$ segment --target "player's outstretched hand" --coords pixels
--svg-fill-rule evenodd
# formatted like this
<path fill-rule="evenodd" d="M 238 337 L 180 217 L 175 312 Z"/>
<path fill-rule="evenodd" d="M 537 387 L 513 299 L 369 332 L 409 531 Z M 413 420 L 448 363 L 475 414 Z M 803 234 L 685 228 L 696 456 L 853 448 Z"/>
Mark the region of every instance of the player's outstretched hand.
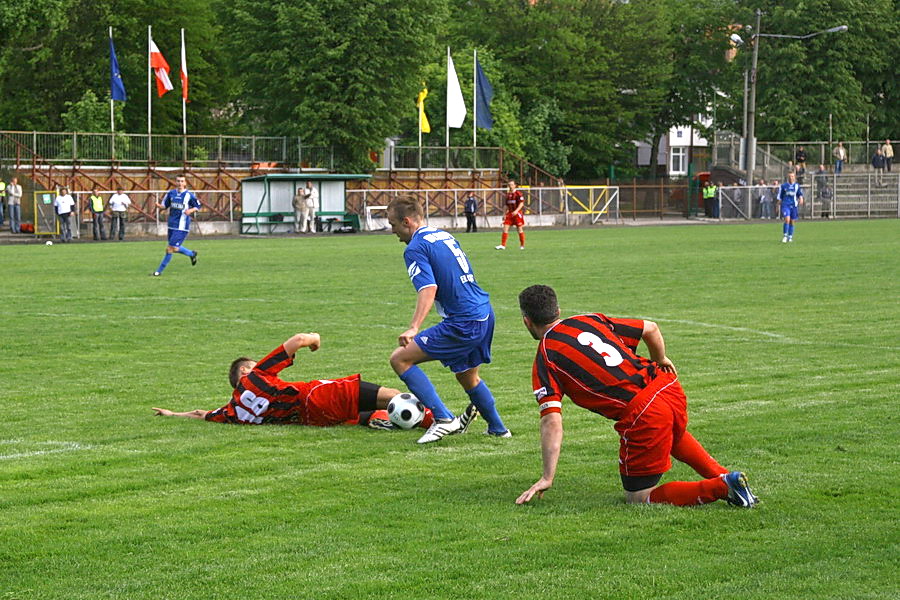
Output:
<path fill-rule="evenodd" d="M 160 408 L 152 408 L 151 410 L 155 411 L 155 416 L 173 416 L 173 412 L 169 410 Z"/>
<path fill-rule="evenodd" d="M 317 351 L 320 348 L 321 342 L 319 333 L 311 332 L 307 334 L 311 338 L 308 346 L 311 352 Z"/>
<path fill-rule="evenodd" d="M 528 502 L 537 494 L 538 499 L 542 499 L 544 492 L 552 486 L 552 482 L 547 481 L 543 477 L 539 480 L 527 490 L 518 497 L 515 502 L 520 505 Z"/>
<path fill-rule="evenodd" d="M 409 328 L 401 334 L 398 338 L 398 342 L 401 347 L 406 347 L 413 339 L 418 332 L 418 329 L 414 328 Z"/>
<path fill-rule="evenodd" d="M 662 371 L 676 375 L 678 374 L 675 367 L 671 360 L 667 357 L 665 357 L 657 363 L 660 367 Z"/>

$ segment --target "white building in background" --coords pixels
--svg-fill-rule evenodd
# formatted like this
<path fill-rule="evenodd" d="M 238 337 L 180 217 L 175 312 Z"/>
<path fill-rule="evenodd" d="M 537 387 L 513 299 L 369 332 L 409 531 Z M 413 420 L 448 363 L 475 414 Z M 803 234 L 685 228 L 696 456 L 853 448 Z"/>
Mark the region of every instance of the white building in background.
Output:
<path fill-rule="evenodd" d="M 688 166 L 692 158 L 692 151 L 694 161 L 703 163 L 694 165 L 699 170 L 705 170 L 710 145 L 709 141 L 702 137 L 696 127 L 686 126 L 678 126 L 671 129 L 660 141 L 658 152 L 656 158 L 655 165 L 660 172 L 664 166 L 664 172 L 670 177 L 686 176 L 688 172 Z M 637 166 L 646 167 L 651 165 L 651 144 L 647 142 L 635 142 L 637 150 Z M 697 120 L 703 127 L 709 127 L 712 123 L 711 119 L 704 117 Z"/>

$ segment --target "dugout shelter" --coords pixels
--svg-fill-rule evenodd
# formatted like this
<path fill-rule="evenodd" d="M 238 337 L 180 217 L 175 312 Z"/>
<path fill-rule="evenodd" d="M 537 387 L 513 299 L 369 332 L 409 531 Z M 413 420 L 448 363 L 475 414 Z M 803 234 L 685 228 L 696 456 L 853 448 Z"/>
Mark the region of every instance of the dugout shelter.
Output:
<path fill-rule="evenodd" d="M 316 213 L 316 223 L 319 230 L 333 230 L 340 226 L 360 228 L 359 216 L 347 214 L 345 205 L 347 181 L 371 179 L 371 174 L 350 174 L 310 173 L 279 173 L 254 176 L 241 180 L 242 200 L 242 214 L 240 234 L 263 234 L 288 233 L 293 231 L 294 215 L 292 200 L 297 189 L 305 187 L 307 181 L 312 181 L 319 193 L 319 207 Z"/>

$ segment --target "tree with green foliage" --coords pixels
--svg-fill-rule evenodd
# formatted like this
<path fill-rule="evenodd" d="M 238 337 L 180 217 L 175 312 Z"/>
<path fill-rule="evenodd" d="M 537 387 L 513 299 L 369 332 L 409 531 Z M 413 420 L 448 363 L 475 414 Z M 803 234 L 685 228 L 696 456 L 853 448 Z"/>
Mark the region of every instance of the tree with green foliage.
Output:
<path fill-rule="evenodd" d="M 401 121 L 414 111 L 409 108 L 420 88 L 423 66 L 436 54 L 435 35 L 446 9 L 443 0 L 423 0 L 411 3 L 398 0 L 378 0 L 362 3 L 351 0 L 277 0 L 267 4 L 250 0 L 235 0 L 225 11 L 230 24 L 225 37 L 234 50 L 234 63 L 240 76 L 243 122 L 254 131 L 300 136 L 308 144 L 334 146 L 338 164 L 357 170 L 372 168 L 368 153 L 383 148 L 384 140 L 401 130 Z"/>

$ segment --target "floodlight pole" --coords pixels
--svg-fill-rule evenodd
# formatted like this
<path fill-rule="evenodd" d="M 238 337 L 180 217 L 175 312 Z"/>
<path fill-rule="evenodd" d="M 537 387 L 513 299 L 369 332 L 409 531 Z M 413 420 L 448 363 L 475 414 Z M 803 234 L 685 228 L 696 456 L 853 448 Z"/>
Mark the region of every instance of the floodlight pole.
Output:
<path fill-rule="evenodd" d="M 775 34 L 761 34 L 761 9 L 756 10 L 756 29 L 751 38 L 753 45 L 752 61 L 750 73 L 750 85 L 749 104 L 747 110 L 747 119 L 745 147 L 746 180 L 748 185 L 752 185 L 756 160 L 756 149 L 755 126 L 757 72 L 759 42 L 761 37 L 781 38 L 804 40 L 823 34 L 847 32 L 848 26 L 844 25 L 832 27 L 828 29 L 803 35 Z"/>

